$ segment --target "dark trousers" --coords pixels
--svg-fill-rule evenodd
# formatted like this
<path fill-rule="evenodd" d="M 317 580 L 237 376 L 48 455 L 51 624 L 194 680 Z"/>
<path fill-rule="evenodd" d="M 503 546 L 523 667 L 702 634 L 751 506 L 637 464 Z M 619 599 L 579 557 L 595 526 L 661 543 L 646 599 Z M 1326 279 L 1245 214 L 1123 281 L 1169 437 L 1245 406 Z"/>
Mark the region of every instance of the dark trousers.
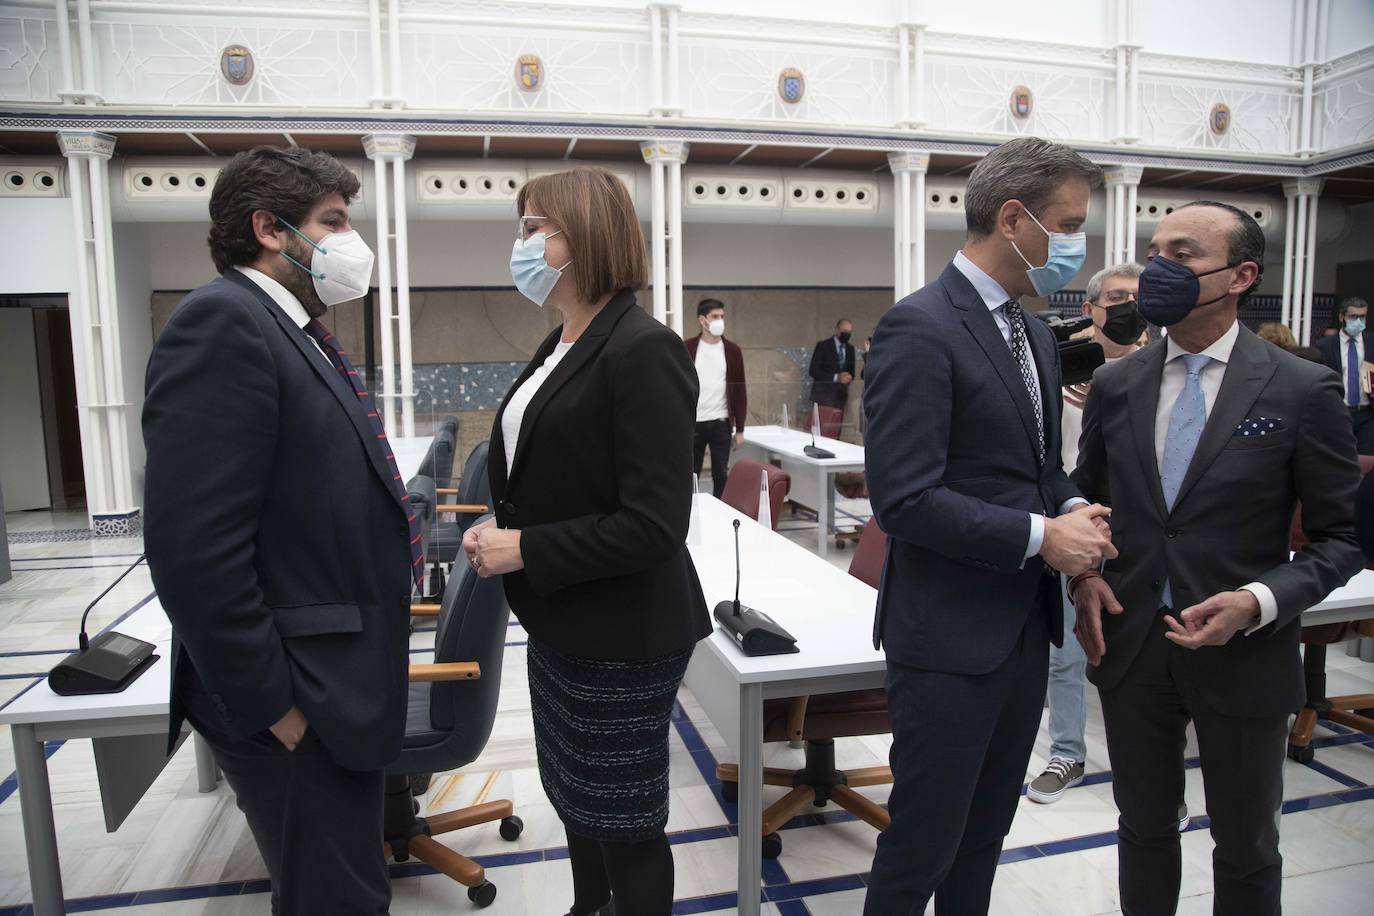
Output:
<path fill-rule="evenodd" d="M 1278 848 L 1278 822 L 1288 727 L 1286 715 L 1235 717 L 1220 714 L 1207 705 L 1204 691 L 1178 675 L 1178 659 L 1187 651 L 1164 638 L 1166 627 L 1161 616 L 1119 685 L 1100 691 L 1113 777 L 1113 793 L 1120 812 L 1118 842 L 1120 900 L 1124 916 L 1152 916 L 1176 913 L 1180 886 L 1181 854 L 1176 811 L 1184 796 L 1185 727 L 1191 718 L 1196 730 L 1213 841 L 1214 913 L 1220 916 L 1277 916 L 1280 912 L 1281 857 Z"/>
<path fill-rule="evenodd" d="M 183 692 L 182 698 L 193 726 L 209 742 L 217 763 L 234 792 L 268 870 L 272 888 L 272 913 L 276 916 L 307 916 L 326 913 L 350 916 L 387 916 L 392 891 L 382 851 L 383 772 L 355 772 L 338 766 L 310 729 L 294 752 L 287 751 L 268 730 L 236 742 L 221 729 L 211 699 L 198 684 Z"/>
<path fill-rule="evenodd" d="M 1358 453 L 1362 455 L 1374 455 L 1374 408 L 1364 408 L 1351 411 L 1352 424 L 1356 439 Z"/>
<path fill-rule="evenodd" d="M 1046 689 L 1048 661 L 1048 628 L 1045 612 L 1034 610 L 1010 656 L 992 673 L 975 676 L 938 673 L 888 663 L 886 686 L 894 741 L 889 757 L 895 780 L 889 802 L 892 825 L 879 836 L 864 910 L 865 916 L 919 915 L 934 895 L 937 916 L 986 916 L 992 884 L 1004 840 L 1013 819 L 1039 723 Z"/>
<path fill-rule="evenodd" d="M 706 449 L 710 447 L 713 494 L 716 498 L 720 498 L 725 488 L 731 451 L 732 427 L 729 419 L 696 422 L 694 436 L 694 472 L 698 477 L 701 473 Z"/>

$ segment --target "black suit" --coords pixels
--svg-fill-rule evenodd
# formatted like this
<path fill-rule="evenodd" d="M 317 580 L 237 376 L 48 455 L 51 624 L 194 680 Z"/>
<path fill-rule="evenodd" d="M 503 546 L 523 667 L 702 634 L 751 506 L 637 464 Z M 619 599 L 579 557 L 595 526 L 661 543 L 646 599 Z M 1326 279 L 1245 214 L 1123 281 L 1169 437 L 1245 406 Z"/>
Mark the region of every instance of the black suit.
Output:
<path fill-rule="evenodd" d="M 638 307 L 632 290 L 622 290 L 605 306 L 540 387 L 526 409 L 509 481 L 501 419 L 510 397 L 551 353 L 561 337 L 561 326 L 546 338 L 503 402 L 493 426 L 489 476 L 498 525 L 520 530 L 524 569 L 503 577 L 509 604 L 530 635 L 563 654 L 579 658 L 639 659 L 656 657 L 690 647 L 710 633 L 710 623 L 696 572 L 685 546 L 692 489 L 692 440 L 699 381 L 681 339 Z"/>
<path fill-rule="evenodd" d="M 867 480 L 876 520 L 888 537 L 873 637 L 886 651 L 888 704 L 893 724 L 891 826 L 880 836 L 864 912 L 873 916 L 922 913 L 932 894 L 939 914 L 985 914 L 1002 843 L 1014 815 L 1045 696 L 1049 642 L 1061 642 L 1063 611 L 1057 579 L 1038 556 L 1028 558 L 1033 514 L 1052 516 L 1077 495 L 1060 462 L 1061 382 L 1054 335 L 1042 321 L 1025 318 L 1028 345 L 1039 375 L 1045 458 L 1040 457 L 1034 407 L 1010 347 L 985 300 L 953 264 L 935 281 L 894 305 L 880 321 L 868 359 L 864 396 Z"/>
<path fill-rule="evenodd" d="M 847 404 L 849 385 L 836 380 L 837 376 L 844 371 L 854 376 L 856 363 L 856 349 L 851 343 L 843 343 L 844 357 L 840 357 L 837 346 L 838 338 L 832 337 L 818 342 L 813 351 L 809 372 L 812 381 L 811 400 L 820 405 L 844 409 Z"/>
<path fill-rule="evenodd" d="M 1185 727 L 1190 718 L 1196 727 L 1215 849 L 1216 912 L 1257 916 L 1279 912 L 1280 869 L 1276 817 L 1281 800 L 1287 717 L 1305 702 L 1299 648 L 1300 614 L 1354 575 L 1364 563 L 1354 533 L 1354 502 L 1360 474 L 1338 380 L 1323 368 L 1270 345 L 1241 326 L 1215 401 L 1171 510 L 1166 509 L 1156 456 L 1155 425 L 1168 342 L 1161 341 L 1097 372 L 1085 406 L 1079 463 L 1072 477 L 1087 498 L 1113 506 L 1112 530 L 1119 557 L 1106 565 L 1104 576 L 1125 610 L 1120 616 L 1102 615 L 1107 654 L 1088 674 L 1100 690 L 1114 775 L 1113 790 L 1121 812 L 1119 853 L 1122 908 L 1128 914 L 1173 913 L 1178 897 L 1181 859 L 1174 812 L 1183 795 Z M 1178 610 L 1251 582 L 1262 583 L 1276 598 L 1277 620 L 1249 635 L 1239 631 L 1225 646 L 1188 650 L 1165 640 L 1160 604 L 1166 577 Z M 1309 544 L 1289 560 L 1290 523 L 1299 500 Z M 1266 435 L 1244 435 L 1262 417 Z"/>
<path fill-rule="evenodd" d="M 1316 345 L 1326 364 L 1336 372 L 1341 382 L 1343 399 L 1349 406 L 1349 397 L 1347 373 L 1342 367 L 1342 352 L 1349 344 L 1344 332 L 1319 338 Z M 1374 455 L 1374 408 L 1367 405 L 1349 409 L 1359 454 Z M 1374 353 L 1374 331 L 1367 330 L 1361 335 L 1365 361 L 1370 361 Z"/>
<path fill-rule="evenodd" d="M 234 270 L 189 294 L 175 310 L 155 345 L 148 367 L 143 423 L 147 454 L 145 540 L 153 582 L 173 627 L 170 741 L 186 716 L 210 740 L 257 838 L 285 912 L 384 912 L 389 891 L 380 853 L 382 767 L 399 753 L 406 713 L 410 547 L 406 511 L 392 492 L 387 459 L 360 399 L 307 336 L 254 281 Z M 266 731 L 294 705 L 302 710 L 310 726 L 301 748 L 291 755 Z"/>

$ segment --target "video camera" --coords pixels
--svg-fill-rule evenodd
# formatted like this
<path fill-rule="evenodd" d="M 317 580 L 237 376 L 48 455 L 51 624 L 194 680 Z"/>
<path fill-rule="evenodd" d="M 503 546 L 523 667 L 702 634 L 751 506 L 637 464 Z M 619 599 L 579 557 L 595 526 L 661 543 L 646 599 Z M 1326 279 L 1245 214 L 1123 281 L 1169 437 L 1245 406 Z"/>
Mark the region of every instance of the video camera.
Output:
<path fill-rule="evenodd" d="M 1087 316 L 1071 319 L 1065 319 L 1054 313 L 1045 312 L 1038 315 L 1053 331 L 1057 340 L 1063 384 L 1067 386 L 1090 382 L 1095 370 L 1105 362 L 1105 356 L 1101 345 L 1090 339 L 1069 339 L 1093 325 L 1092 318 Z"/>

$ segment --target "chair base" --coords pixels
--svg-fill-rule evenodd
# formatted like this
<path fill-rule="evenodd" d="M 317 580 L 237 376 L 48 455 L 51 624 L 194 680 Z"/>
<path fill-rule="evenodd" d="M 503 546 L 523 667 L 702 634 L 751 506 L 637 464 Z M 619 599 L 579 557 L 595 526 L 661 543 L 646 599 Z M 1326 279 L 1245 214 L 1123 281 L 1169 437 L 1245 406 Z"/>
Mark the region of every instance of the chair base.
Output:
<path fill-rule="evenodd" d="M 774 858 L 781 853 L 781 840 L 776 831 L 810 805 L 822 808 L 832 802 L 882 832 L 890 825 L 890 815 L 883 807 L 853 790 L 858 787 L 891 784 L 893 780 L 890 766 L 869 767 L 844 771 L 835 767 L 834 741 L 830 739 L 812 739 L 805 742 L 805 766 L 795 771 L 778 768 L 764 768 L 763 781 L 765 785 L 789 788 L 789 792 L 763 812 L 762 825 L 765 858 Z M 716 771 L 726 796 L 737 795 L 739 776 L 737 764 L 720 764 Z"/>
<path fill-rule="evenodd" d="M 1298 715 L 1290 732 L 1288 750 L 1289 757 L 1302 764 L 1314 760 L 1315 752 L 1311 745 L 1314 727 L 1320 718 L 1352 728 L 1365 734 L 1374 735 L 1374 720 L 1363 713 L 1374 707 L 1374 694 L 1325 697 L 1325 681 L 1326 645 L 1308 643 L 1304 648 L 1304 667 L 1308 701 Z"/>
<path fill-rule="evenodd" d="M 500 832 L 503 839 L 514 841 L 523 830 L 523 822 L 513 814 L 513 803 L 509 800 L 492 801 L 424 818 L 418 816 L 419 806 L 414 797 L 409 775 L 390 775 L 385 776 L 384 822 L 384 857 L 401 863 L 415 857 L 468 888 L 468 898 L 482 908 L 490 905 L 496 897 L 496 887 L 486 880 L 484 869 L 469 858 L 435 841 L 433 836 L 481 824 L 501 820 Z"/>

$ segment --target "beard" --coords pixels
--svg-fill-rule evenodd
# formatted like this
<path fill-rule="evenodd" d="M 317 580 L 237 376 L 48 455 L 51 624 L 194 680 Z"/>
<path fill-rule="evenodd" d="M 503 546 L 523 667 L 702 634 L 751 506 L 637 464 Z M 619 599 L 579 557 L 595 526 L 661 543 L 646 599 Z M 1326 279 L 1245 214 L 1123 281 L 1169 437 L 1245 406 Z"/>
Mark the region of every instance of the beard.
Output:
<path fill-rule="evenodd" d="M 328 308 L 319 297 L 314 287 L 312 275 L 283 258 L 282 262 L 285 269 L 276 279 L 297 298 L 311 319 L 319 319 L 327 313 Z M 293 238 L 287 245 L 286 253 L 301 264 L 311 265 L 314 250 L 302 240 Z"/>

